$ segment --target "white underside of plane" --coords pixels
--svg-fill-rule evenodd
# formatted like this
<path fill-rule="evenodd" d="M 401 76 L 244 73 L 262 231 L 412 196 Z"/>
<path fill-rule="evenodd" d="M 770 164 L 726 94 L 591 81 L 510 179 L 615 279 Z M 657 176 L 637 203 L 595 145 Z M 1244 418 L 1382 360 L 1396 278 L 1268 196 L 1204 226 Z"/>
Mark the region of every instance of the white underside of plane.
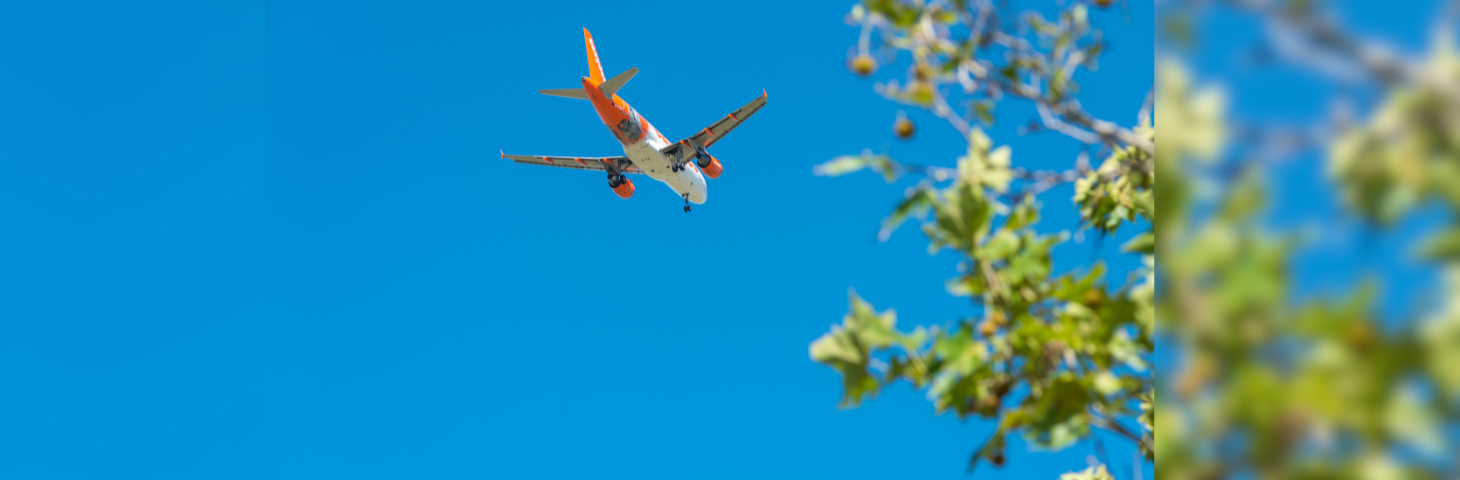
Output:
<path fill-rule="evenodd" d="M 656 132 L 644 136 L 645 140 L 623 147 L 625 155 L 648 176 L 669 186 L 678 196 L 687 197 L 688 201 L 695 204 L 703 204 L 707 199 L 707 182 L 699 168 L 692 162 L 685 164 L 689 167 L 674 173 L 671 160 L 660 152 L 670 144 L 660 141 Z"/>

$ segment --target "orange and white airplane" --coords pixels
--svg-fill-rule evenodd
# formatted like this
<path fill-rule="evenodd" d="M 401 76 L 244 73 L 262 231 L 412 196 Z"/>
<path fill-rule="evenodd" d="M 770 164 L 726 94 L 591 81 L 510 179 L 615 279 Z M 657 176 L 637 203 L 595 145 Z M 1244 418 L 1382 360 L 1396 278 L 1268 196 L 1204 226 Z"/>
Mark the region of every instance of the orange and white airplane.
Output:
<path fill-rule="evenodd" d="M 590 32 L 585 28 L 584 33 L 590 76 L 581 78 L 581 88 L 538 90 L 544 94 L 590 101 L 600 118 L 622 145 L 625 155 L 617 157 L 571 157 L 508 155 L 503 152 L 502 157 L 520 163 L 602 171 L 606 172 L 609 185 L 618 196 L 627 199 L 635 193 L 634 185 L 624 174 L 644 174 L 666 184 L 685 200 L 684 212 L 691 211 L 690 203 L 703 204 L 707 199 L 707 185 L 704 177 L 716 178 L 724 171 L 719 161 L 706 150 L 765 105 L 767 96 L 763 90 L 763 95 L 697 133 L 676 143 L 671 143 L 655 128 L 615 93 L 637 73 L 636 67 L 606 80 Z"/>

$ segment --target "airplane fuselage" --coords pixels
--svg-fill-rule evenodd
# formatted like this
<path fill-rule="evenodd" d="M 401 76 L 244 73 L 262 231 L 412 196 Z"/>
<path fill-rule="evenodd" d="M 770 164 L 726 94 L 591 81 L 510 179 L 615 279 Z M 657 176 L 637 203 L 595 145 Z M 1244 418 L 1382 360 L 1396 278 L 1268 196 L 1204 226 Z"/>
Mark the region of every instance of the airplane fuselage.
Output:
<path fill-rule="evenodd" d="M 672 167 L 673 161 L 659 152 L 670 144 L 666 138 L 624 100 L 615 94 L 610 97 L 603 95 L 596 81 L 589 77 L 582 77 L 583 87 L 600 118 L 621 144 L 625 155 L 648 176 L 666 184 L 679 195 L 696 204 L 703 204 L 707 199 L 707 183 L 702 173 L 694 161 L 685 162 L 685 167 L 676 172 Z"/>

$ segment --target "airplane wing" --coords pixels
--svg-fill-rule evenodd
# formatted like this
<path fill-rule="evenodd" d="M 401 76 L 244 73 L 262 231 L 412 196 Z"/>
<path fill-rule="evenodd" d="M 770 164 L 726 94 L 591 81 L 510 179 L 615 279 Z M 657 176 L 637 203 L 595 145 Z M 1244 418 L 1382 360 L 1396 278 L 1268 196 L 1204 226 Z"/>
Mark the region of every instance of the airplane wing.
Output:
<path fill-rule="evenodd" d="M 661 153 L 678 159 L 682 161 L 688 156 L 692 157 L 694 152 L 693 145 L 698 144 L 708 148 L 749 118 L 766 104 L 767 95 L 763 90 L 763 95 L 690 137 L 664 148 Z"/>
<path fill-rule="evenodd" d="M 628 174 L 641 174 L 644 172 L 636 166 L 626 157 L 571 157 L 547 156 L 507 155 L 503 153 L 502 158 L 510 159 L 518 163 L 590 170 L 617 172 Z"/>

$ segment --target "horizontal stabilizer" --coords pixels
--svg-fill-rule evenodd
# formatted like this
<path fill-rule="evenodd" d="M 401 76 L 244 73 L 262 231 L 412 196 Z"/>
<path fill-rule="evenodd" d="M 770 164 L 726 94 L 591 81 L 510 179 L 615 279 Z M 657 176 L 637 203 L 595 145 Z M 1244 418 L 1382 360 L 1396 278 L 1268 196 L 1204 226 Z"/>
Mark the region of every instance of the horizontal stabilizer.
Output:
<path fill-rule="evenodd" d="M 638 72 L 637 68 L 630 68 L 630 69 L 598 85 L 600 89 L 606 97 L 611 97 Z M 586 92 L 581 88 L 571 88 L 567 89 L 556 89 L 538 90 L 541 94 L 577 99 L 588 100 Z"/>
<path fill-rule="evenodd" d="M 639 71 L 634 67 L 614 77 L 609 79 L 601 84 L 600 88 L 605 97 L 611 97 Z"/>
<path fill-rule="evenodd" d="M 537 90 L 541 93 L 547 95 L 588 100 L 588 98 L 585 92 L 582 88 L 571 88 L 569 89 L 559 89 Z"/>

